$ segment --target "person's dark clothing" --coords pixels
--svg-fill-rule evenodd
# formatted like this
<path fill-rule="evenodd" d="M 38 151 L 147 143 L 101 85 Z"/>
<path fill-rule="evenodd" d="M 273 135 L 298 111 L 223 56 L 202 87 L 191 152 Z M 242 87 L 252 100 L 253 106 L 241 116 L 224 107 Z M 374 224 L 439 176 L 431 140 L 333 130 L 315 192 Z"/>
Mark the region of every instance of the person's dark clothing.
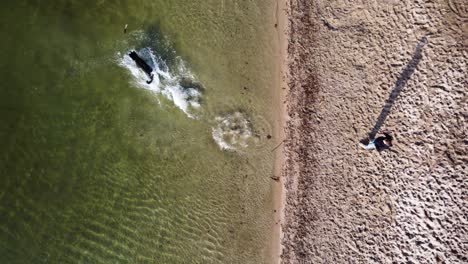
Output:
<path fill-rule="evenodd" d="M 391 142 L 392 142 L 393 138 L 392 136 L 386 133 L 383 133 L 384 136 L 379 137 L 377 138 L 373 141 L 378 152 L 380 152 L 386 149 L 388 149 L 392 146 Z M 386 145 L 384 142 L 384 140 L 386 140 L 391 143 L 388 144 L 390 145 Z"/>

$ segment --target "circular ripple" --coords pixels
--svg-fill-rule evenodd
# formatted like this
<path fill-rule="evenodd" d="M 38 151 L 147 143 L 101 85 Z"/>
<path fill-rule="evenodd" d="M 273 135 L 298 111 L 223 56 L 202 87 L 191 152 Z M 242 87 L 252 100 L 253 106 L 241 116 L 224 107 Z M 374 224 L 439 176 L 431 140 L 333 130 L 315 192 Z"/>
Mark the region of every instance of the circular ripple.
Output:
<path fill-rule="evenodd" d="M 212 134 L 213 138 L 220 148 L 224 150 L 237 151 L 247 148 L 250 145 L 253 134 L 252 126 L 250 121 L 244 113 L 238 112 L 216 117 L 217 126 L 212 129 Z"/>
<path fill-rule="evenodd" d="M 227 114 L 216 118 L 217 125 L 212 130 L 212 134 L 213 138 L 220 148 L 224 150 L 237 151 L 241 151 L 244 149 L 252 147 L 257 148 L 264 146 L 272 136 L 272 126 L 267 120 L 267 119 L 260 115 L 250 117 L 246 114 L 242 112 L 235 112 L 233 113 Z"/>

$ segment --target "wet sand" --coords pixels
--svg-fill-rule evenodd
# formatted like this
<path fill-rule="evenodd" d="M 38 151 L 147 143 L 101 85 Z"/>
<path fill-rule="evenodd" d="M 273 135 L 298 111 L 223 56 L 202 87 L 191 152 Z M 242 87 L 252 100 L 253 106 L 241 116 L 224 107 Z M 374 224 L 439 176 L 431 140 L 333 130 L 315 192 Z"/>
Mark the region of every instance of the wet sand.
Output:
<path fill-rule="evenodd" d="M 284 0 L 276 0 L 275 16 L 276 20 L 275 26 L 277 33 L 277 49 L 279 53 L 276 58 L 277 72 L 275 78 L 277 92 L 273 101 L 277 122 L 274 126 L 274 135 L 276 139 L 276 147 L 271 151 L 274 151 L 275 158 L 274 175 L 277 179 L 277 184 L 274 184 L 273 191 L 274 195 L 273 202 L 273 210 L 274 220 L 271 234 L 271 238 L 267 260 L 270 260 L 266 263 L 279 263 L 282 249 L 281 242 L 282 236 L 281 223 L 284 218 L 284 204 L 285 200 L 284 185 L 285 184 L 283 175 L 285 157 L 284 153 L 285 129 L 284 129 L 288 116 L 287 111 L 286 96 L 289 91 L 288 86 L 288 54 L 287 50 L 288 44 L 288 2 Z"/>
<path fill-rule="evenodd" d="M 468 177 L 467 160 L 467 92 L 468 3 L 461 0 L 411 1 L 325 1 L 289 0 L 287 4 L 288 23 L 286 28 L 288 44 L 287 49 L 287 113 L 284 120 L 284 159 L 279 156 L 277 163 L 282 172 L 281 182 L 284 188 L 284 208 L 278 212 L 282 227 L 276 234 L 281 240 L 281 247 L 277 247 L 282 263 L 466 263 L 468 250 L 467 187 Z M 393 150 L 380 153 L 362 149 L 358 142 L 381 129 L 391 131 L 395 138 Z M 281 209 L 281 201 L 276 205 Z"/>

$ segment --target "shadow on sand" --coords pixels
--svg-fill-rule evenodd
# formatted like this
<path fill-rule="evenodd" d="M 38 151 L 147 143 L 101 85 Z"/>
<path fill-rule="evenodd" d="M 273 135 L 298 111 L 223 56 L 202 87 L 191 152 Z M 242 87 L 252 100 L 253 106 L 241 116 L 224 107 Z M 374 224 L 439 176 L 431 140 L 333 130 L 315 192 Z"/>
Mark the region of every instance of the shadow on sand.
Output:
<path fill-rule="evenodd" d="M 391 93 L 384 106 L 374 126 L 369 134 L 369 139 L 373 139 L 377 134 L 381 128 L 390 112 L 391 108 L 413 73 L 417 67 L 419 63 L 422 58 L 422 49 L 427 43 L 427 38 L 425 35 L 418 43 L 414 54 L 411 60 L 403 70 L 400 74 Z M 361 142 L 363 143 L 368 142 L 368 139 L 363 139 Z"/>

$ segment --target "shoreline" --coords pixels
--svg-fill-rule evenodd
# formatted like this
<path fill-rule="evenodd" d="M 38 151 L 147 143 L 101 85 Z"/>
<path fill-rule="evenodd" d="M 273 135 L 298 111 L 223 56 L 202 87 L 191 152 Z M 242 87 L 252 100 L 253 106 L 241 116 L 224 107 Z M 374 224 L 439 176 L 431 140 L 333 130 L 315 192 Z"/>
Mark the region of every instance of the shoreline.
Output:
<path fill-rule="evenodd" d="M 462 263 L 467 261 L 461 241 L 468 236 L 468 223 L 463 213 L 467 208 L 465 190 L 467 151 L 461 142 L 467 137 L 466 127 L 461 120 L 468 109 L 466 102 L 468 92 L 464 86 L 467 70 L 466 33 L 463 26 L 468 16 L 468 7 L 461 1 L 455 0 L 418 3 L 401 3 L 397 1 L 366 2 L 326 1 L 288 0 L 288 28 L 287 69 L 282 73 L 289 73 L 287 97 L 287 111 L 283 115 L 285 141 L 283 153 L 276 160 L 276 166 L 282 165 L 280 201 L 275 206 L 281 206 L 280 217 L 281 227 L 275 227 L 276 235 L 281 238 L 272 257 L 281 256 L 272 263 L 390 263 L 394 262 L 429 263 L 443 262 Z M 359 141 L 377 128 L 390 130 L 396 139 L 392 150 L 379 153 L 359 148 Z"/>
<path fill-rule="evenodd" d="M 275 83 L 277 83 L 278 92 L 275 93 L 274 104 L 275 114 L 278 118 L 275 128 L 275 136 L 278 140 L 276 143 L 274 169 L 274 175 L 279 178 L 278 182 L 273 184 L 273 201 L 274 221 L 271 236 L 272 238 L 269 247 L 269 252 L 266 257 L 270 260 L 268 263 L 280 264 L 282 249 L 281 241 L 283 237 L 281 225 L 284 218 L 284 205 L 285 200 L 283 171 L 284 173 L 284 157 L 285 127 L 287 119 L 287 109 L 286 98 L 288 91 L 288 55 L 287 51 L 288 43 L 288 10 L 288 0 L 276 0 L 276 7 L 275 9 L 277 42 L 279 54 L 276 59 L 277 71 Z"/>

